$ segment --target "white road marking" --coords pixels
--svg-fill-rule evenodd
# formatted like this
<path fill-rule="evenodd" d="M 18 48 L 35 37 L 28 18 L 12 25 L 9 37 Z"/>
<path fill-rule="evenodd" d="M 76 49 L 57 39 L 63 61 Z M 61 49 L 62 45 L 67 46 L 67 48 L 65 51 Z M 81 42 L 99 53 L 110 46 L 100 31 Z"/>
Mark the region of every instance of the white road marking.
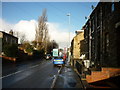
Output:
<path fill-rule="evenodd" d="M 40 65 L 36 65 L 28 68 L 34 68 Z"/>
<path fill-rule="evenodd" d="M 41 64 L 39 64 L 29 67 L 26 69 L 15 72 L 2 77 L 0 77 L 0 79 L 1 79 L 14 75 L 24 71 L 28 69 L 31 69 L 36 67 L 40 65 Z"/>
<path fill-rule="evenodd" d="M 58 71 L 57 75 L 54 75 L 55 78 L 54 79 L 52 83 L 51 88 L 54 88 L 55 84 L 60 73 L 62 69 L 62 65 L 61 67 Z"/>
<path fill-rule="evenodd" d="M 22 71 L 18 71 L 7 75 L 2 77 L 0 77 L 0 79 L 8 77 L 14 75 L 23 71 L 25 70 L 20 70 Z"/>

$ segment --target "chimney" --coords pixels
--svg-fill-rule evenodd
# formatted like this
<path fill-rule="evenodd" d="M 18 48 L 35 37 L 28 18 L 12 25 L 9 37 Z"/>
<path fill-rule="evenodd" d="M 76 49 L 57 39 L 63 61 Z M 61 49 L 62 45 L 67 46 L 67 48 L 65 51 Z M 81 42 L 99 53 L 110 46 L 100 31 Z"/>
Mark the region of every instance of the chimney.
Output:
<path fill-rule="evenodd" d="M 84 30 L 76 30 L 75 32 L 77 36 L 80 32 L 81 33 L 85 31 Z"/>
<path fill-rule="evenodd" d="M 13 35 L 13 31 L 12 28 L 9 32 L 10 35 Z"/>

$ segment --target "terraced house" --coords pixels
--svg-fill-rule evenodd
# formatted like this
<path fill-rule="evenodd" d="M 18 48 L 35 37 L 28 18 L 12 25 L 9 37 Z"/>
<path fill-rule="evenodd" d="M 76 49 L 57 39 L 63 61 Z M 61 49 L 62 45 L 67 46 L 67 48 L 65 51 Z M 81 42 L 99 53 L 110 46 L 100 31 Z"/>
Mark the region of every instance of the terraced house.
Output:
<path fill-rule="evenodd" d="M 84 30 L 85 44 L 87 47 L 86 49 L 88 53 L 86 54 L 86 58 L 90 60 L 90 61 L 94 63 L 94 65 L 99 65 L 103 67 L 120 67 L 120 2 L 99 2 L 98 4 L 91 14 L 90 17 L 86 23 L 84 27 Z"/>
<path fill-rule="evenodd" d="M 76 35 L 73 39 L 71 43 L 71 56 L 72 60 L 71 63 L 74 67 L 76 63 L 76 59 L 78 61 L 80 61 L 80 59 L 82 52 L 81 54 L 82 47 L 81 49 L 82 45 L 81 47 L 81 41 L 85 40 L 84 39 L 84 31 L 82 30 L 77 30 L 76 33 Z"/>
<path fill-rule="evenodd" d="M 0 53 L 2 56 L 3 52 L 6 56 L 11 56 L 14 50 L 17 49 L 18 42 L 18 38 L 14 36 L 13 35 L 13 31 L 12 30 L 8 33 L 1 31 L 0 32 L 0 44 L 1 48 L 0 51 L 1 49 Z M 14 54 L 13 56 L 15 56 Z M 11 51 L 10 52 L 10 50 L 11 50 Z"/>

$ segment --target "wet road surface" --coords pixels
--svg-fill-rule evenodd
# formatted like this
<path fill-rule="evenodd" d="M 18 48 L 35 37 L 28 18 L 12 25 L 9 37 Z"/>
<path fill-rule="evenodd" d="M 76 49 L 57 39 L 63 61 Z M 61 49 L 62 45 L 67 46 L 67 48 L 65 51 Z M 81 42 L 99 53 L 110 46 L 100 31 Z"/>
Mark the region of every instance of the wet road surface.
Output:
<path fill-rule="evenodd" d="M 13 70 L 11 74 L 10 73 L 4 76 L 3 76 L 2 81 L 2 85 L 3 87 L 1 88 L 50 88 L 52 82 L 54 78 L 54 75 L 56 75 L 59 68 L 58 67 L 54 68 L 56 67 L 53 67 L 53 65 L 52 61 L 46 60 L 48 61 L 44 60 L 39 62 L 37 62 L 34 65 L 29 63 L 27 66 L 27 64 L 22 66 L 22 65 L 18 67 L 14 70 Z M 6 74 L 5 72 L 4 74 Z"/>
<path fill-rule="evenodd" d="M 80 83 L 80 78 L 78 76 L 75 72 L 70 65 L 66 64 L 68 65 L 64 65 L 66 66 L 62 69 L 60 74 L 59 75 L 55 85 L 54 88 L 83 88 L 81 81 Z"/>
<path fill-rule="evenodd" d="M 51 88 L 52 85 L 52 88 L 83 88 L 81 83 L 80 80 L 77 75 L 74 71 L 70 66 L 66 64 L 65 66 L 61 67 L 55 67 L 53 66 L 53 62 L 50 60 L 37 60 L 33 62 L 27 62 L 23 63 L 13 64 L 6 66 L 4 66 L 3 71 L 3 75 L 0 79 L 2 79 L 2 86 L 3 90 L 5 88 Z M 59 70 L 60 72 L 58 75 Z"/>

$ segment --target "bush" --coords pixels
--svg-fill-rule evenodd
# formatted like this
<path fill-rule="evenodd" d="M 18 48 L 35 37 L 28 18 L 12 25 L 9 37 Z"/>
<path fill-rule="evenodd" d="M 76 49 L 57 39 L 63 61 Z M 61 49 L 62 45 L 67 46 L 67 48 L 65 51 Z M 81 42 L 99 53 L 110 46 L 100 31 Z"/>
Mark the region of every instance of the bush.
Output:
<path fill-rule="evenodd" d="M 11 44 L 13 45 L 4 45 L 3 47 L 3 51 L 6 56 L 11 57 L 17 57 L 18 51 L 18 46 L 15 44 Z"/>
<path fill-rule="evenodd" d="M 34 50 L 33 53 L 34 58 L 43 58 L 45 54 L 43 53 L 45 53 L 44 50 L 44 49 L 40 50 Z"/>
<path fill-rule="evenodd" d="M 33 51 L 33 49 L 31 45 L 30 44 L 27 48 L 26 46 L 26 52 L 28 53 L 32 53 Z"/>

